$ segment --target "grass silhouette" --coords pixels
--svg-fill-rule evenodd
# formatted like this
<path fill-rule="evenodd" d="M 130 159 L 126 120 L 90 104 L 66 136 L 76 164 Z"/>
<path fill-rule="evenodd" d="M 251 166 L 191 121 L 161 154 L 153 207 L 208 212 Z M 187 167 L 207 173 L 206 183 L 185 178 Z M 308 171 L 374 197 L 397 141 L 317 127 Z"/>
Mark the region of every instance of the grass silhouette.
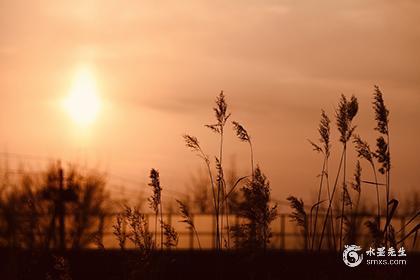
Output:
<path fill-rule="evenodd" d="M 201 196 L 210 200 L 202 205 L 211 205 L 214 216 L 214 250 L 205 250 L 205 245 L 189 204 L 177 199 L 179 213 L 182 219 L 176 222 L 186 224 L 191 230 L 191 240 L 196 239 L 200 250 L 178 251 L 182 232 L 177 232 L 177 225 L 165 218 L 163 209 L 171 202 L 162 199 L 162 188 L 159 170 L 152 168 L 149 174 L 151 195 L 147 200 L 154 219 L 150 227 L 147 210 L 126 205 L 115 215 L 112 232 L 120 250 L 114 251 L 109 249 L 103 239 L 108 224 L 108 220 L 115 208 L 108 207 L 109 195 L 105 190 L 105 179 L 99 174 L 84 174 L 76 168 L 63 169 L 55 164 L 40 178 L 26 174 L 18 187 L 13 192 L 0 187 L 0 247 L 7 248 L 7 253 L 0 252 L 0 256 L 6 254 L 12 264 L 38 254 L 33 260 L 45 263 L 30 266 L 40 268 L 40 279 L 71 279 L 77 269 L 78 257 L 95 253 L 95 260 L 110 261 L 109 270 L 117 271 L 118 277 L 108 279 L 157 279 L 178 278 L 231 279 L 242 277 L 257 279 L 274 279 L 286 275 L 304 275 L 308 277 L 316 270 L 315 266 L 305 274 L 289 259 L 310 261 L 313 256 L 322 256 L 330 262 L 337 261 L 337 252 L 341 252 L 344 244 L 356 244 L 360 242 L 377 247 L 399 247 L 411 237 L 413 249 L 416 244 L 420 213 L 418 209 L 408 212 L 409 219 L 398 228 L 394 220 L 401 206 L 399 200 L 391 197 L 391 163 L 389 121 L 389 111 L 385 105 L 383 94 L 379 87 L 374 86 L 373 105 L 378 135 L 375 150 L 356 131 L 355 118 L 359 110 L 359 104 L 355 95 L 348 98 L 342 95 L 335 111 L 335 119 L 340 145 L 340 158 L 333 183 L 330 189 L 330 174 L 332 139 L 331 120 L 323 109 L 318 127 L 319 141 L 309 141 L 313 149 L 323 156 L 316 198 L 312 205 L 292 195 L 286 197 L 291 209 L 290 218 L 300 230 L 304 243 L 302 252 L 294 253 L 270 250 L 273 237 L 272 225 L 279 213 L 277 207 L 271 199 L 271 187 L 268 179 L 259 166 L 255 164 L 252 138 L 246 127 L 236 121 L 229 122 L 231 114 L 223 91 L 217 96 L 214 109 L 216 123 L 205 126 L 218 135 L 218 151 L 216 156 L 207 155 L 197 137 L 185 134 L 183 138 L 186 146 L 202 159 L 206 168 L 211 195 Z M 250 169 L 244 175 L 229 179 L 224 163 L 226 127 L 232 125 L 233 133 L 240 141 L 248 144 Z M 65 205 L 66 213 L 65 251 L 61 246 L 60 227 L 56 225 L 57 215 L 57 201 Z M 376 196 L 373 212 L 361 203 L 362 192 L 369 185 L 375 186 Z M 348 178 L 349 155 L 352 143 L 357 156 L 352 179 Z M 361 168 L 364 161 L 370 166 L 372 179 L 367 179 L 368 173 Z M 363 240 L 363 231 L 369 231 L 369 239 Z M 330 276 L 345 275 L 335 274 L 337 267 L 332 267 Z M 88 249 L 95 245 L 100 249 L 92 253 Z M 232 212 L 236 217 L 236 224 L 231 224 Z M 362 275 L 369 278 L 369 271 Z M 320 265 L 318 258 L 314 263 Z M 60 176 L 60 170 L 66 175 Z"/>

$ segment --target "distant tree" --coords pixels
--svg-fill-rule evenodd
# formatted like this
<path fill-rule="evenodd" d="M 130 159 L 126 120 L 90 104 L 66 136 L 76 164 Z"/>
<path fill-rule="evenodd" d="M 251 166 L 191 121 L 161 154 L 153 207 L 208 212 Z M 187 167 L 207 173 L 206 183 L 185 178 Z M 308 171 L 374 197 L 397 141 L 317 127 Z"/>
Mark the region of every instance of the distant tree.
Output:
<path fill-rule="evenodd" d="M 69 238 L 72 248 L 81 248 L 89 246 L 96 237 L 102 237 L 107 215 L 107 214 L 111 212 L 110 200 L 109 193 L 105 190 L 106 182 L 103 175 L 93 171 L 85 176 L 81 176 L 77 168 L 74 167 L 69 170 L 69 174 L 67 178 L 67 188 L 74 190 L 75 200 L 68 204 L 68 208 L 70 221 Z"/>
<path fill-rule="evenodd" d="M 207 213 L 211 213 L 213 205 L 212 204 L 211 187 L 210 182 L 207 175 L 201 169 L 191 176 L 191 179 L 187 186 L 187 193 L 184 198 L 182 198 L 183 203 L 189 207 L 193 212 L 202 214 Z"/>
<path fill-rule="evenodd" d="M 208 176 L 203 170 L 199 169 L 196 173 L 191 176 L 191 179 L 186 188 L 188 193 L 181 199 L 183 203 L 189 207 L 193 213 L 206 214 L 211 213 L 213 208 L 211 185 Z M 230 165 L 226 169 L 226 175 L 225 175 L 227 191 L 230 194 L 227 198 L 227 205 L 229 208 L 229 212 L 233 214 L 237 212 L 239 203 L 241 199 L 241 194 L 238 187 L 232 190 L 239 178 L 236 165 L 234 161 L 231 161 Z"/>
<path fill-rule="evenodd" d="M 84 176 L 81 170 L 73 166 L 69 166 L 67 170 L 62 170 L 60 164 L 52 164 L 45 173 L 40 175 L 22 172 L 21 179 L 13 183 L 9 182 L 0 189 L 0 246 L 7 247 L 32 249 L 39 248 L 60 248 L 60 216 L 62 212 L 65 228 L 64 237 L 65 247 L 78 248 L 86 247 L 98 241 L 98 236 L 101 237 L 106 221 L 107 215 L 110 211 L 110 199 L 105 187 L 106 182 L 104 176 L 91 170 Z M 59 212 L 62 206 L 63 211 Z"/>

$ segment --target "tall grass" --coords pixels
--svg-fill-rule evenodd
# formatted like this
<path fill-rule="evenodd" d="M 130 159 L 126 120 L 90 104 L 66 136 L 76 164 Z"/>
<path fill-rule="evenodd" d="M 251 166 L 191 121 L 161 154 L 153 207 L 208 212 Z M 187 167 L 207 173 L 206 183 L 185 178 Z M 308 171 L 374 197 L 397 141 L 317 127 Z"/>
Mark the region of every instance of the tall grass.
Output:
<path fill-rule="evenodd" d="M 340 224 L 339 247 L 341 250 L 342 245 L 344 213 L 346 194 L 347 190 L 346 183 L 346 175 L 347 153 L 347 144 L 350 139 L 351 138 L 356 127 L 352 125 L 352 120 L 356 115 L 358 111 L 358 102 L 356 97 L 352 96 L 349 101 L 344 95 L 342 95 L 337 109 L 336 110 L 336 123 L 340 136 L 339 140 L 343 145 L 341 156 L 337 173 L 326 214 L 320 238 L 319 245 L 319 251 L 322 247 L 322 243 L 325 231 L 329 216 L 332 211 L 332 205 L 338 182 L 342 169 L 343 172 L 341 207 Z"/>
<path fill-rule="evenodd" d="M 249 144 L 250 152 L 251 172 L 251 176 L 253 180 L 254 177 L 254 160 L 253 147 L 251 139 L 251 137 L 246 129 L 239 123 L 235 121 L 232 122 L 234 130 L 237 136 L 240 140 Z"/>
<path fill-rule="evenodd" d="M 200 249 L 201 249 L 201 244 L 197 229 L 196 229 L 193 218 L 189 209 L 187 205 L 179 200 L 177 200 L 177 202 L 179 206 L 179 210 L 182 218 L 184 219 L 179 222 L 181 222 L 187 224 L 192 231 L 193 229 L 193 231 L 195 235 Z"/>
<path fill-rule="evenodd" d="M 380 173 L 385 175 L 386 181 L 386 224 L 384 229 L 385 239 L 385 246 L 388 246 L 387 242 L 388 236 L 388 228 L 390 217 L 389 209 L 390 195 L 391 173 L 390 145 L 389 124 L 389 112 L 385 105 L 382 93 L 378 86 L 375 85 L 374 90 L 374 95 L 373 108 L 375 112 L 375 120 L 378 122 L 375 128 L 380 134 L 376 141 L 377 150 L 374 155 L 378 161 L 381 165 L 379 169 Z"/>
<path fill-rule="evenodd" d="M 213 109 L 215 114 L 216 122 L 205 126 L 215 133 L 219 135 L 219 155 L 215 157 L 215 165 L 217 173 L 215 181 L 213 177 L 209 158 L 202 150 L 196 137 L 188 135 L 184 135 L 184 138 L 186 145 L 199 155 L 205 162 L 208 171 L 213 194 L 213 201 L 215 213 L 216 225 L 216 235 L 215 242 L 217 250 L 222 248 L 224 221 L 226 221 L 226 233 L 225 244 L 229 247 L 230 243 L 229 208 L 226 197 L 227 197 L 226 182 L 224 176 L 223 162 L 224 146 L 224 136 L 226 124 L 231 115 L 228 111 L 228 106 L 223 92 L 222 90 L 216 99 L 216 105 Z"/>
<path fill-rule="evenodd" d="M 380 226 L 380 218 L 381 214 L 380 209 L 380 202 L 379 187 L 374 159 L 375 154 L 371 151 L 369 144 L 365 141 L 358 135 L 354 135 L 354 139 L 353 141 L 355 145 L 355 148 L 358 154 L 358 157 L 361 158 L 365 159 L 370 165 L 372 169 L 372 171 L 374 175 L 374 183 L 376 187 L 377 207 L 377 215 Z"/>
<path fill-rule="evenodd" d="M 392 224 L 392 219 L 396 212 L 399 202 L 395 199 L 390 199 L 391 173 L 391 168 L 389 136 L 389 112 L 385 105 L 382 91 L 375 85 L 373 107 L 375 114 L 376 125 L 375 130 L 380 133 L 376 140 L 376 150 L 372 151 L 369 144 L 358 135 L 354 133 L 356 126 L 352 122 L 358 111 L 358 103 L 356 97 L 352 96 L 349 101 L 343 94 L 336 110 L 336 123 L 340 136 L 339 140 L 342 145 L 342 150 L 337 172 L 332 191 L 329 197 L 329 203 L 323 225 L 317 250 L 321 250 L 326 228 L 329 220 L 332 221 L 334 196 L 341 176 L 342 194 L 338 208 L 340 221 L 339 230 L 339 247 L 341 251 L 343 241 L 354 242 L 356 238 L 356 232 L 360 226 L 362 220 L 358 218 L 359 206 L 362 188 L 362 183 L 376 186 L 376 217 L 372 220 L 368 220 L 365 224 L 371 234 L 373 246 L 392 246 L 400 243 L 411 235 L 416 238 L 420 225 L 414 225 L 410 231 L 398 241 L 396 236 L 406 229 L 411 222 L 418 216 L 419 212 L 397 232 Z M 304 227 L 305 238 L 312 237 L 311 249 L 313 248 L 317 231 L 318 207 L 322 202 L 321 197 L 324 175 L 326 179 L 328 193 L 328 179 L 329 131 L 329 120 L 323 111 L 319 128 L 321 146 L 309 140 L 315 151 L 322 153 L 324 157 L 321 173 L 321 177 L 317 201 L 312 207 L 308 227 L 306 213 L 303 208 L 303 202 L 293 197 L 289 197 L 293 211 L 293 218 L 299 226 Z M 358 158 L 368 161 L 375 180 L 361 180 L 362 170 L 359 160 L 356 163 L 354 181 L 349 189 L 347 181 L 347 164 L 348 142 L 352 138 Z M 386 219 L 384 227 L 381 227 L 381 210 L 380 185 L 385 185 Z M 311 232 L 311 225 L 312 209 L 316 207 L 314 224 Z M 385 176 L 385 184 L 380 184 L 377 172 Z M 351 189 L 356 192 L 356 203 L 352 201 Z M 334 241 L 334 225 L 331 223 Z"/>
<path fill-rule="evenodd" d="M 217 179 L 216 178 L 217 186 L 217 204 L 219 209 L 219 213 L 222 212 L 221 218 L 219 222 L 221 230 L 219 230 L 219 249 L 222 245 L 223 233 L 223 216 L 226 220 L 227 234 L 227 244 L 229 247 L 230 240 L 229 231 L 229 215 L 228 206 L 226 202 L 223 198 L 227 195 L 226 187 L 226 183 L 224 178 L 223 165 L 223 158 L 224 136 L 224 131 L 227 121 L 231 115 L 228 111 L 228 106 L 223 91 L 221 91 L 219 95 L 216 99 L 216 105 L 213 109 L 215 114 L 216 122 L 215 124 L 205 125 L 209 128 L 214 132 L 219 135 L 220 139 L 219 148 L 219 155 L 216 159 Z"/>
<path fill-rule="evenodd" d="M 163 223 L 162 202 L 161 195 L 162 189 L 160 183 L 159 172 L 155 169 L 151 169 L 150 174 L 150 178 L 151 182 L 148 185 L 152 187 L 153 191 L 153 192 L 152 196 L 148 199 L 150 208 L 154 211 L 155 215 L 155 247 L 158 247 L 156 246 L 157 238 L 157 231 L 158 219 L 159 213 L 160 215 L 161 226 L 160 231 L 160 248 L 163 249 L 163 232 L 162 221 Z"/>
<path fill-rule="evenodd" d="M 178 244 L 179 240 L 179 235 L 176 231 L 173 226 L 161 220 L 161 226 L 163 230 L 163 233 L 165 237 L 164 245 L 167 249 L 176 248 Z"/>
<path fill-rule="evenodd" d="M 328 199 L 329 201 L 331 198 L 330 189 L 329 189 L 328 166 L 328 162 L 330 154 L 330 150 L 331 146 L 330 141 L 330 119 L 323 109 L 321 113 L 321 118 L 318 130 L 320 136 L 319 141 L 321 146 L 309 140 L 315 151 L 322 153 L 324 157 L 321 171 L 320 176 L 320 181 L 317 200 L 316 204 L 316 208 L 315 217 L 313 225 L 313 231 L 311 245 L 311 249 L 315 248 L 314 247 L 317 230 L 318 217 L 320 204 L 322 203 L 321 199 L 322 189 L 324 182 L 324 176 L 326 180 Z M 334 242 L 335 244 L 334 230 L 333 226 L 331 227 Z M 333 221 L 331 219 L 331 225 L 333 225 Z"/>
<path fill-rule="evenodd" d="M 302 234 L 304 238 L 304 249 L 306 250 L 308 249 L 309 237 L 309 232 L 308 219 L 307 214 L 304 208 L 304 203 L 302 199 L 299 199 L 293 196 L 290 196 L 286 199 L 289 201 L 291 209 L 293 210 L 291 214 L 289 215 L 292 221 L 296 222 L 297 225 L 302 228 Z"/>
<path fill-rule="evenodd" d="M 207 168 L 209 178 L 212 191 L 213 198 L 214 214 L 215 212 L 216 229 L 215 244 L 217 249 L 220 249 L 220 238 L 219 215 L 219 201 L 217 197 L 217 192 L 212 173 L 210 163 L 209 157 L 205 154 L 201 147 L 197 138 L 196 137 L 185 134 L 183 137 L 188 148 L 197 153 L 198 156 L 203 159 Z"/>
<path fill-rule="evenodd" d="M 229 207 L 230 196 L 234 193 L 236 187 L 245 179 L 250 176 L 244 176 L 237 179 L 232 185 L 228 192 L 224 172 L 223 161 L 224 137 L 225 127 L 227 122 L 231 115 L 228 111 L 228 106 L 222 90 L 216 100 L 216 105 L 213 109 L 215 113 L 216 123 L 206 126 L 219 135 L 219 155 L 215 157 L 216 180 L 214 178 L 210 162 L 208 155 L 205 154 L 196 137 L 189 135 L 184 135 L 184 139 L 187 147 L 198 154 L 197 155 L 203 159 L 206 165 L 212 189 L 216 224 L 216 237 L 215 239 L 216 249 L 221 249 L 223 240 L 226 247 L 230 249 L 230 235 L 232 231 L 238 241 L 237 228 L 231 231 L 229 221 L 230 210 Z M 237 137 L 242 141 L 248 143 L 250 151 L 251 178 L 241 190 L 244 197 L 243 201 L 238 204 L 239 214 L 244 216 L 251 223 L 242 225 L 242 229 L 253 223 L 261 225 L 263 223 L 260 216 L 258 222 L 254 222 L 256 218 L 243 213 L 247 210 L 254 209 L 252 205 L 249 201 L 265 201 L 264 207 L 265 214 L 262 214 L 267 224 L 269 219 L 267 213 L 271 211 L 268 207 L 269 193 L 269 187 L 265 177 L 259 168 L 254 169 L 254 158 L 252 141 L 248 132 L 242 125 L 233 120 L 233 128 Z M 256 200 L 254 196 L 249 195 L 251 190 L 264 190 L 267 192 L 264 199 Z M 268 229 L 265 227 L 263 237 L 264 245 L 269 238 L 267 233 Z M 224 227 L 224 221 L 226 221 L 226 237 L 222 234 Z M 254 181 L 258 176 L 258 181 Z"/>
<path fill-rule="evenodd" d="M 241 189 L 244 197 L 243 201 L 239 205 L 238 216 L 245 218 L 246 222 L 234 227 L 232 230 L 235 238 L 235 247 L 240 248 L 254 250 L 266 250 L 271 238 L 270 223 L 274 220 L 277 215 L 277 205 L 270 206 L 270 185 L 266 177 L 258 166 L 257 166 L 255 170 L 253 179 L 248 181 Z"/>
<path fill-rule="evenodd" d="M 358 213 L 362 188 L 361 187 L 362 182 L 361 178 L 362 174 L 362 170 L 359 159 L 356 163 L 354 174 L 354 179 L 351 185 L 351 189 L 357 192 L 357 197 L 354 209 L 353 207 L 354 203 L 351 202 L 350 195 L 348 198 L 351 206 L 350 219 L 347 215 L 344 216 L 345 222 L 344 239 L 347 244 L 356 244 L 357 232 L 360 227 L 361 221 L 362 219 L 358 218 Z"/>

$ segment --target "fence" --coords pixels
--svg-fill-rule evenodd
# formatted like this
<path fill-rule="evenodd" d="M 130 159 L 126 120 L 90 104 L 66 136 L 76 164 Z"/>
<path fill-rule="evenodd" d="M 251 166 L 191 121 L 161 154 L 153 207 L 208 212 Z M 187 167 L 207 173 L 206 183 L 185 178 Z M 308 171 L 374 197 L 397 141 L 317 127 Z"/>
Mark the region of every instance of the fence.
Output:
<path fill-rule="evenodd" d="M 288 214 L 279 214 L 277 218 L 271 223 L 271 232 L 272 236 L 270 241 L 269 248 L 285 250 L 300 250 L 305 249 L 305 240 L 300 228 L 290 221 Z M 200 241 L 202 248 L 211 249 L 215 248 L 215 217 L 211 214 L 196 214 L 192 216 Z M 178 221 L 182 220 L 181 216 L 174 214 L 164 214 L 164 220 L 173 226 L 179 235 L 179 240 L 178 249 L 198 249 L 198 242 L 193 230 L 188 228 L 186 224 Z M 361 214 L 357 216 L 358 221 L 356 229 L 355 239 L 358 245 L 366 247 L 370 245 L 372 239 L 364 222 L 375 217 L 367 214 Z M 409 232 L 404 226 L 408 220 L 403 216 L 394 216 L 392 223 L 395 229 L 397 243 Z M 104 238 L 103 243 L 106 248 L 117 248 L 118 244 L 111 227 L 107 227 L 104 233 Z M 420 247 L 417 243 L 413 245 L 415 238 L 414 234 L 408 238 L 401 242 L 398 246 L 403 246 L 411 250 L 420 251 Z M 232 246 L 234 241 L 232 237 L 228 238 L 226 220 L 225 218 L 222 234 L 222 238 L 223 244 Z M 326 231 L 324 237 L 323 248 L 327 248 L 332 245 L 332 235 L 330 231 Z M 317 232 L 315 235 L 315 244 L 318 244 L 320 233 L 324 219 L 324 214 L 318 219 Z M 154 235 L 154 214 L 144 214 L 149 223 L 149 229 Z M 230 228 L 241 223 L 241 218 L 234 215 L 229 215 Z M 336 219 L 335 229 L 339 229 L 339 224 L 340 220 Z M 382 228 L 385 223 L 385 217 L 381 217 L 381 222 Z M 111 217 L 111 224 L 115 221 L 115 217 Z M 419 223 L 418 219 L 409 225 Z M 338 233 L 335 233 L 336 238 L 338 241 Z M 310 239 L 306 245 L 310 244 Z M 158 228 L 158 237 L 160 232 Z M 412 226 L 407 228 L 412 229 Z"/>

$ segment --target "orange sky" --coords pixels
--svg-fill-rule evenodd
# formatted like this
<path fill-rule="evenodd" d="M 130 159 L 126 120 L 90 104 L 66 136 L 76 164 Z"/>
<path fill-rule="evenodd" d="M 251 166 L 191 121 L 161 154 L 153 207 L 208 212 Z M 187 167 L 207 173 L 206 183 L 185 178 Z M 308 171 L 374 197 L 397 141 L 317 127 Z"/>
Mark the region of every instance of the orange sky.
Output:
<path fill-rule="evenodd" d="M 212 105 L 216 96 L 223 88 L 231 106 L 232 118 L 244 124 L 254 138 L 255 158 L 271 180 L 274 197 L 281 199 L 292 193 L 305 198 L 313 197 L 322 158 L 312 152 L 306 138 L 317 139 L 316 131 L 321 107 L 331 115 L 341 93 L 359 97 L 361 110 L 357 119 L 358 133 L 373 142 L 375 135 L 371 98 L 374 83 L 380 85 L 391 112 L 391 129 L 394 191 L 399 195 L 418 187 L 420 159 L 418 147 L 420 112 L 420 2 L 407 0 L 391 1 L 123 1 L 86 0 L 68 1 L 2 1 L 0 8 L 0 144 L 3 151 L 73 160 L 136 181 L 145 182 L 151 166 L 159 169 L 165 186 L 182 192 L 190 177 L 202 163 L 184 147 L 181 135 L 186 132 L 198 136 L 209 153 L 217 152 L 216 136 L 202 126 L 213 121 Z M 82 65 L 87 66 L 94 75 L 102 105 L 97 120 L 87 128 L 78 127 L 58 104 L 69 92 L 74 82 L 74 75 Z M 236 141 L 232 133 L 227 135 L 226 158 L 235 155 L 237 164 L 243 172 L 248 163 L 247 145 Z M 130 190 L 141 188 L 130 182 L 117 180 L 114 184 L 125 183 Z M 32 169 L 37 169 L 36 162 L 27 160 Z M 370 179 L 370 173 L 366 172 L 366 179 Z"/>

